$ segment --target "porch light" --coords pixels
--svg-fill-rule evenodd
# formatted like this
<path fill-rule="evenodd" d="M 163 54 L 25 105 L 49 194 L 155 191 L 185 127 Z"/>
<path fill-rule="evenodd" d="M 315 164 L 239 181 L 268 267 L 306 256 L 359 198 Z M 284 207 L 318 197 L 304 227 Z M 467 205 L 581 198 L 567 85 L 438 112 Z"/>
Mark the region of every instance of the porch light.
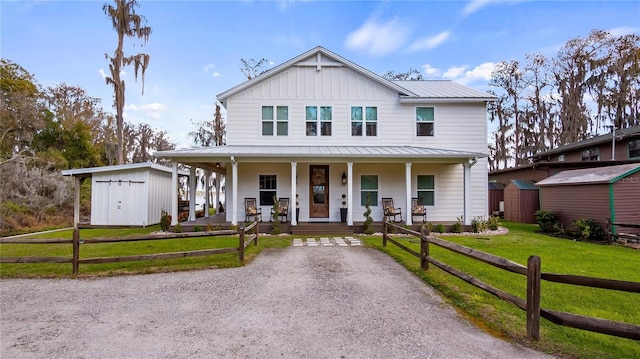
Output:
<path fill-rule="evenodd" d="M 347 178 L 346 173 L 343 172 L 341 179 L 341 181 L 342 185 L 346 185 L 347 183 Z"/>

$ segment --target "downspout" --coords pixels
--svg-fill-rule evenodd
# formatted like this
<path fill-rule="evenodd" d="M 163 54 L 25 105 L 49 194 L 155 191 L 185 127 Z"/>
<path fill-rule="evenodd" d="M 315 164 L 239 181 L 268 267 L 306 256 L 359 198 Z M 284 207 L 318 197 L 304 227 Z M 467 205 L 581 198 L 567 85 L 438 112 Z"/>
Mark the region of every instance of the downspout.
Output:
<path fill-rule="evenodd" d="M 464 186 L 463 197 L 463 219 L 465 225 L 471 225 L 470 212 L 470 195 L 471 167 L 477 163 L 477 156 L 472 161 L 463 163 L 464 173 L 464 183 L 463 188 Z"/>

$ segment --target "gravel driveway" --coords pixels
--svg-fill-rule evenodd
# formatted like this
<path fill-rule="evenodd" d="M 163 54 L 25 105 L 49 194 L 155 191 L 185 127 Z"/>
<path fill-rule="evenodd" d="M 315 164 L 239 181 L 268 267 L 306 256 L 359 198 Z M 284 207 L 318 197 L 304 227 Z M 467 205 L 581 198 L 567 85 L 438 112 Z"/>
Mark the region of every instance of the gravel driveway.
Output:
<path fill-rule="evenodd" d="M 265 250 L 251 263 L 242 268 L 75 280 L 1 280 L 0 355 L 3 359 L 14 358 L 513 358 L 551 358 L 532 350 L 497 339 L 481 331 L 463 319 L 426 285 L 386 255 L 374 249 L 358 247 L 292 247 L 280 250 Z"/>

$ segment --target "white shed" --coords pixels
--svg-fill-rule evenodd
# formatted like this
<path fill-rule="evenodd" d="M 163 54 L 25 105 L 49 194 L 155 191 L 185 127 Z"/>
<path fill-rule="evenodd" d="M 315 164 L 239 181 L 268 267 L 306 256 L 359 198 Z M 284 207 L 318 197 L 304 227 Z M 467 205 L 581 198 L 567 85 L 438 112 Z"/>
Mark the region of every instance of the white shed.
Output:
<path fill-rule="evenodd" d="M 90 224 L 98 226 L 145 226 L 159 223 L 162 209 L 170 210 L 172 202 L 172 168 L 152 163 L 136 163 L 120 165 L 78 169 L 73 169 L 62 171 L 63 176 L 73 176 L 76 180 L 76 188 L 79 188 L 80 179 L 91 177 L 92 181 L 91 200 L 91 215 Z M 76 226 L 79 220 L 79 199 L 76 197 Z M 188 173 L 181 171 L 180 175 L 188 175 Z M 78 190 L 75 197 L 79 195 Z"/>

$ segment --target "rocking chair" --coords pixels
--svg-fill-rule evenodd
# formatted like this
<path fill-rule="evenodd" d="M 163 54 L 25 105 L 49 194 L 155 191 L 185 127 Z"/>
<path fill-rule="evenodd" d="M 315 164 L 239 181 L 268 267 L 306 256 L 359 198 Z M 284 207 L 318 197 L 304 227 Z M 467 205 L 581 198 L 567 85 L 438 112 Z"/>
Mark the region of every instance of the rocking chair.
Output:
<path fill-rule="evenodd" d="M 386 220 L 390 221 L 392 217 L 394 222 L 401 222 L 403 220 L 402 217 L 401 208 L 398 208 L 394 207 L 393 200 L 392 198 L 382 198 L 382 204 L 384 211 L 384 216 L 388 219 Z M 399 221 L 397 219 L 398 215 L 400 217 Z"/>

